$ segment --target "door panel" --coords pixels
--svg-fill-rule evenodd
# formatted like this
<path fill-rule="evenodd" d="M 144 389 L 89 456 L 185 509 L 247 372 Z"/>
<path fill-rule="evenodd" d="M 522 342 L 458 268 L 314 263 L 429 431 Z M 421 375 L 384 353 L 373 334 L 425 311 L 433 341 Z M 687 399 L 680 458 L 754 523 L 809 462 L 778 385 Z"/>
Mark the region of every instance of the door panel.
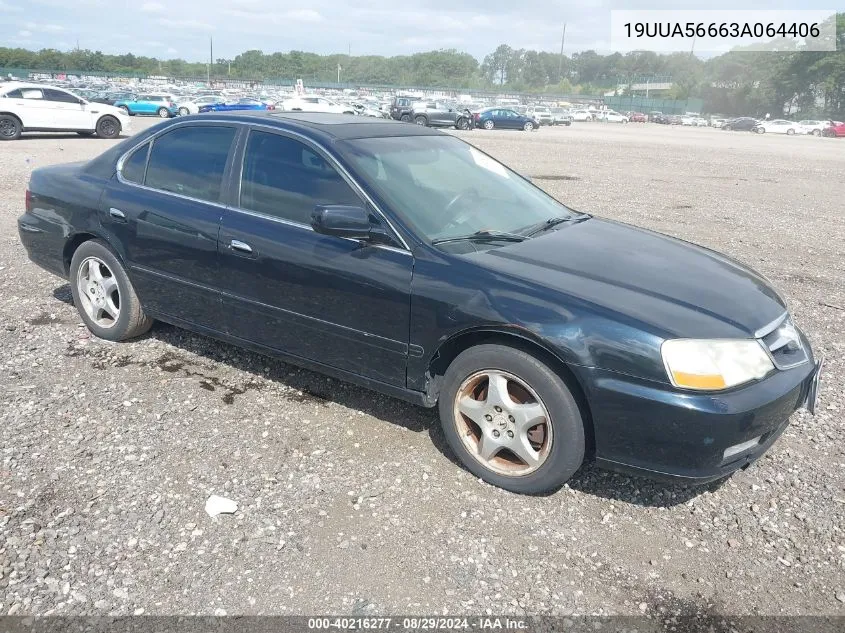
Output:
<path fill-rule="evenodd" d="M 49 128 L 51 123 L 51 111 L 50 104 L 44 97 L 44 91 L 39 88 L 22 88 L 12 92 L 8 97 L 13 104 L 18 107 L 22 120 L 24 128 Z"/>
<path fill-rule="evenodd" d="M 231 209 L 224 212 L 220 232 L 220 281 L 229 334 L 272 348 L 394 385 L 405 386 L 412 258 L 408 252 L 374 246 L 362 246 L 358 242 L 319 234 L 307 228 Z M 231 247 L 233 239 L 248 246 L 253 251 L 249 254 Z"/>
<path fill-rule="evenodd" d="M 50 127 L 54 129 L 88 130 L 93 128 L 91 121 L 91 114 L 86 110 L 88 106 L 80 104 L 77 97 L 63 91 L 52 89 L 46 89 L 45 94 L 50 110 Z"/>

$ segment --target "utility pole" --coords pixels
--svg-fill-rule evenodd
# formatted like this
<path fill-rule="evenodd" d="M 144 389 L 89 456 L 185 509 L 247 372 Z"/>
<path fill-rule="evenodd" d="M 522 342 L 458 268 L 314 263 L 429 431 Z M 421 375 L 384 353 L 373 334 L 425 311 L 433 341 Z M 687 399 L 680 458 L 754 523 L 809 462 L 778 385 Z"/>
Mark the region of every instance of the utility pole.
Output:
<path fill-rule="evenodd" d="M 210 35 L 209 39 L 210 45 L 210 50 L 209 61 L 207 67 L 207 82 L 210 88 L 210 71 L 213 58 L 213 39 Z"/>
<path fill-rule="evenodd" d="M 563 58 L 564 52 L 564 47 L 566 28 L 567 24 L 564 23 L 561 41 L 561 45 L 559 63 L 559 82 L 561 82 L 563 78 L 562 75 Z"/>

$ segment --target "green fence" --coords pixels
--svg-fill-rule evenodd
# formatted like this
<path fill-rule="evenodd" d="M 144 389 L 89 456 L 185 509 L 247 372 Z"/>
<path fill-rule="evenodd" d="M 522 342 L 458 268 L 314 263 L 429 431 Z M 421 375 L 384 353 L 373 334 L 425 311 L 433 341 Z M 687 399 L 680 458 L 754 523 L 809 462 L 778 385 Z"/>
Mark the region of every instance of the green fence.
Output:
<path fill-rule="evenodd" d="M 653 98 L 632 95 L 630 96 L 604 96 L 604 103 L 611 108 L 618 111 L 631 111 L 647 113 L 653 111 L 658 111 L 668 114 L 683 114 L 687 112 L 701 113 L 704 105 L 703 99 L 688 99 L 684 100 Z"/>

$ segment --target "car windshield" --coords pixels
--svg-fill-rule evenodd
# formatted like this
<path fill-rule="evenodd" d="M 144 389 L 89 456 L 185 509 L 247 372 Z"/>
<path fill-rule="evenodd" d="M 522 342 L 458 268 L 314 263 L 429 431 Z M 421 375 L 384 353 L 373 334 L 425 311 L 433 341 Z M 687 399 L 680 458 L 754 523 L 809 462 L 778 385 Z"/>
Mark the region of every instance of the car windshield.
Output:
<path fill-rule="evenodd" d="M 499 162 L 457 138 L 448 136 L 401 136 L 350 140 L 342 144 L 346 154 L 363 178 L 427 241 L 441 240 L 471 234 L 479 231 L 515 233 L 552 218 L 578 216 L 574 212 Z"/>

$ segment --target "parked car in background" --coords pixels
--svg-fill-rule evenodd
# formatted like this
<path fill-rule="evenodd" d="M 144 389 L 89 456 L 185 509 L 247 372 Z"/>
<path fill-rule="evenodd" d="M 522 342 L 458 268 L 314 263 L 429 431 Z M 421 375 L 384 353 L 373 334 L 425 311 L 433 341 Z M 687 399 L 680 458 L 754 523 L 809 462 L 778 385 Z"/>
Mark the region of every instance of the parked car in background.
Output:
<path fill-rule="evenodd" d="M 389 112 L 382 111 L 376 107 L 361 103 L 353 103 L 352 106 L 354 109 L 356 115 L 365 116 L 376 118 L 390 118 Z"/>
<path fill-rule="evenodd" d="M 724 125 L 723 124 L 728 120 L 724 118 L 711 118 L 710 121 L 710 126 L 714 127 L 715 128 L 720 128 Z"/>
<path fill-rule="evenodd" d="M 660 111 L 650 111 L 648 114 L 648 120 L 651 122 L 659 122 L 655 120 L 658 118 L 662 118 L 666 116 Z"/>
<path fill-rule="evenodd" d="M 649 115 L 649 121 L 655 123 L 659 124 L 666 125 L 670 124 L 671 120 L 670 115 L 665 114 L 661 113 L 653 113 Z"/>
<path fill-rule="evenodd" d="M 696 126 L 696 117 L 688 115 L 683 115 L 679 118 L 681 118 L 681 125 L 686 126 Z"/>
<path fill-rule="evenodd" d="M 252 110 L 275 110 L 275 105 L 265 103 L 259 100 L 248 98 L 241 98 L 230 102 L 205 105 L 200 107 L 200 113 L 211 112 L 222 112 Z"/>
<path fill-rule="evenodd" d="M 613 110 L 600 110 L 595 115 L 595 120 L 614 123 L 628 123 L 628 117 Z"/>
<path fill-rule="evenodd" d="M 830 122 L 833 124 L 828 127 L 824 128 L 822 135 L 826 137 L 845 137 L 845 123 L 841 122 Z"/>
<path fill-rule="evenodd" d="M 489 130 L 496 129 L 521 129 L 527 131 L 533 131 L 540 127 L 539 122 L 527 115 L 522 115 L 511 109 L 493 106 L 474 114 L 475 122 L 475 126 Z"/>
<path fill-rule="evenodd" d="M 476 477 L 516 493 L 536 494 L 557 490 L 590 458 L 603 466 L 691 484 L 721 479 L 761 457 L 781 435 L 796 408 L 815 409 L 821 365 L 778 292 L 758 273 L 727 256 L 659 233 L 573 211 L 498 161 L 456 137 L 426 128 L 340 115 L 254 112 L 215 117 L 184 117 L 152 127 L 89 162 L 35 168 L 26 187 L 25 212 L 18 220 L 19 239 L 32 262 L 67 281 L 83 324 L 98 338 L 118 342 L 145 334 L 157 319 L 439 411 L 444 438 L 457 459 Z M 373 429 L 367 458 L 413 460 L 413 452 L 380 445 Z M 46 285 L 28 288 L 32 300 L 53 300 Z M 475 484 L 468 479 L 446 484 L 463 494 Z"/>
<path fill-rule="evenodd" d="M 391 118 L 405 122 L 409 122 L 412 121 L 412 113 L 414 106 L 421 99 L 405 96 L 394 97 L 390 108 Z"/>
<path fill-rule="evenodd" d="M 767 133 L 793 135 L 802 130 L 800 124 L 791 121 L 779 119 L 774 119 L 776 120 L 759 121 L 753 129 L 753 131 L 759 134 Z"/>
<path fill-rule="evenodd" d="M 803 120 L 798 122 L 799 128 L 798 133 L 809 134 L 816 136 L 821 136 L 823 130 L 831 126 L 831 121 L 813 120 Z"/>
<path fill-rule="evenodd" d="M 736 117 L 738 118 L 727 119 L 722 125 L 721 129 L 728 131 L 752 131 L 758 126 L 758 120 L 750 117 Z"/>
<path fill-rule="evenodd" d="M 100 93 L 97 97 L 88 100 L 93 103 L 102 103 L 108 105 L 114 105 L 116 101 L 131 100 L 135 99 L 135 94 L 130 92 L 112 92 L 108 93 Z"/>
<path fill-rule="evenodd" d="M 553 121 L 552 113 L 550 108 L 545 106 L 529 106 L 524 115 L 534 118 L 540 125 L 552 125 Z"/>
<path fill-rule="evenodd" d="M 590 121 L 594 120 L 593 114 L 585 109 L 579 109 L 572 111 L 572 121 Z"/>
<path fill-rule="evenodd" d="M 15 82 L 0 83 L 0 140 L 16 140 L 25 132 L 76 132 L 81 135 L 95 135 L 109 139 L 115 138 L 130 128 L 130 120 L 120 109 L 106 104 L 92 103 L 66 90 L 46 85 Z"/>
<path fill-rule="evenodd" d="M 414 103 L 411 112 L 413 121 L 418 125 L 433 127 L 452 127 L 458 129 L 470 129 L 472 126 L 472 115 L 465 110 L 461 110 L 443 102 L 425 101 Z"/>
<path fill-rule="evenodd" d="M 280 105 L 282 110 L 289 111 L 316 112 L 342 114 L 355 114 L 355 110 L 352 106 L 342 104 L 321 96 L 307 95 L 303 95 L 282 101 Z"/>
<path fill-rule="evenodd" d="M 683 119 L 684 118 L 680 115 L 669 115 L 668 118 L 668 124 L 673 125 L 682 125 Z"/>
<path fill-rule="evenodd" d="M 629 117 L 629 122 L 648 122 L 648 117 L 645 113 L 637 112 L 632 112 Z"/>
<path fill-rule="evenodd" d="M 558 107 L 554 108 L 551 108 L 552 120 L 552 125 L 564 125 L 568 126 L 572 124 L 573 118 L 572 113 L 568 109 Z"/>
<path fill-rule="evenodd" d="M 178 115 L 178 107 L 173 96 L 165 94 L 140 94 L 133 98 L 120 100 L 115 102 L 114 106 L 118 107 L 125 113 L 131 116 L 138 115 L 153 115 L 162 118 L 172 117 Z"/>
<path fill-rule="evenodd" d="M 205 95 L 186 100 L 177 100 L 177 110 L 178 114 L 184 116 L 190 114 L 195 114 L 199 113 L 201 107 L 225 102 L 225 98 L 218 95 Z"/>

